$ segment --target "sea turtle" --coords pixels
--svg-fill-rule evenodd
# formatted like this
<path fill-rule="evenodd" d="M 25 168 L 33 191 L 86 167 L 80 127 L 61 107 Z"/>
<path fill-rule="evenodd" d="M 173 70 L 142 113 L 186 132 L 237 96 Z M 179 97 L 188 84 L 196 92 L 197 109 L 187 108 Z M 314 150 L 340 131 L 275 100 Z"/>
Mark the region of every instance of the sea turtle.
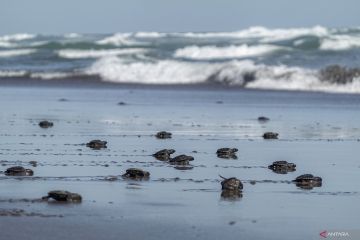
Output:
<path fill-rule="evenodd" d="M 258 121 L 262 123 L 266 122 L 270 120 L 269 118 L 264 116 L 260 116 L 259 118 L 258 116 Z"/>
<path fill-rule="evenodd" d="M 222 182 L 221 180 L 222 190 L 230 190 L 228 191 L 240 190 L 240 192 L 243 188 L 243 185 L 241 181 L 238 179 L 234 177 L 229 178 L 225 178 L 221 176 L 220 176 L 223 180 Z"/>
<path fill-rule="evenodd" d="M 93 140 L 89 142 L 86 145 L 87 147 L 98 150 L 102 148 L 107 148 L 106 143 L 107 145 L 107 141 L 97 140 Z"/>
<path fill-rule="evenodd" d="M 48 200 L 51 198 L 57 201 L 64 202 L 71 202 L 78 203 L 82 201 L 82 196 L 76 193 L 72 193 L 67 191 L 59 190 L 53 190 L 55 191 L 50 191 L 47 196 L 42 197 L 43 200 Z"/>
<path fill-rule="evenodd" d="M 271 132 L 267 132 L 263 134 L 263 138 L 266 139 L 278 139 L 279 134 L 277 133 Z"/>
<path fill-rule="evenodd" d="M 167 139 L 172 137 L 172 133 L 164 131 L 160 131 L 162 132 L 158 132 L 156 135 L 157 138 L 160 139 Z"/>
<path fill-rule="evenodd" d="M 170 160 L 171 154 L 175 153 L 175 150 L 173 149 L 164 149 L 162 150 L 161 150 L 157 152 L 152 155 L 154 157 L 158 160 L 162 161 L 166 161 Z"/>
<path fill-rule="evenodd" d="M 46 120 L 44 121 L 39 122 L 39 126 L 42 128 L 46 128 L 53 127 L 54 124 L 52 124 L 54 123 Z"/>
<path fill-rule="evenodd" d="M 131 168 L 127 169 L 125 174 L 122 175 L 122 177 L 127 178 L 142 180 L 143 179 L 145 180 L 149 178 L 150 174 L 150 173 L 141 169 L 135 168 Z"/>
<path fill-rule="evenodd" d="M 298 187 L 306 189 L 311 189 L 314 187 L 321 187 L 322 185 L 322 178 L 320 177 L 314 176 L 311 174 L 304 174 L 299 176 L 292 182 L 295 182 Z"/>
<path fill-rule="evenodd" d="M 173 158 L 172 158 L 169 160 L 170 164 L 179 165 L 188 165 L 190 161 L 193 161 L 194 159 L 194 157 L 186 155 L 182 154 L 184 155 L 179 155 Z"/>
<path fill-rule="evenodd" d="M 286 161 L 276 161 L 272 164 L 267 167 L 272 170 L 276 173 L 282 174 L 286 174 L 286 173 L 295 171 L 296 169 L 296 165 L 294 163 L 290 163 Z"/>
<path fill-rule="evenodd" d="M 34 174 L 33 170 L 29 169 L 25 169 L 24 167 L 18 166 L 14 166 L 16 167 L 11 167 L 7 169 L 4 173 L 6 174 L 4 175 L 11 176 L 32 176 Z"/>
<path fill-rule="evenodd" d="M 237 159 L 236 152 L 239 150 L 236 148 L 221 148 L 219 149 L 218 149 L 216 153 L 219 158 L 225 158 L 229 159 L 230 158 Z"/>

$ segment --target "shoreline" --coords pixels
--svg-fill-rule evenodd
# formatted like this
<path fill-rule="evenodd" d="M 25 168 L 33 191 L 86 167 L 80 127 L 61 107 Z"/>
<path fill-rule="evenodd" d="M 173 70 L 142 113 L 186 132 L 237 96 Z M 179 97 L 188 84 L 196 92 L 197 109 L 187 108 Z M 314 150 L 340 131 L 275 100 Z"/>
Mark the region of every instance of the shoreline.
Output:
<path fill-rule="evenodd" d="M 356 93 L 331 92 L 317 91 L 290 90 L 266 89 L 245 88 L 241 86 L 233 85 L 227 85 L 212 83 L 182 84 L 152 84 L 130 83 L 119 83 L 102 81 L 98 78 L 88 78 L 78 77 L 80 78 L 75 78 L 53 79 L 49 80 L 29 78 L 0 78 L 0 87 L 14 87 L 37 88 L 61 88 L 84 89 L 118 89 L 141 90 L 176 90 L 199 91 L 219 91 L 259 93 L 277 93 L 303 95 L 341 96 L 360 96 L 360 94 Z"/>

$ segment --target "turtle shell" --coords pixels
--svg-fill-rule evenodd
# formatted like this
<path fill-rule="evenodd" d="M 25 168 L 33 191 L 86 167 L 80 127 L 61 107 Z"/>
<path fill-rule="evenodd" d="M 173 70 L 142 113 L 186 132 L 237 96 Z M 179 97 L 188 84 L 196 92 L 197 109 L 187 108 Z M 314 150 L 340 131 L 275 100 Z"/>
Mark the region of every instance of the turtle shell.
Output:
<path fill-rule="evenodd" d="M 219 149 L 218 149 L 216 153 L 219 154 L 233 154 L 239 151 L 238 150 L 237 148 L 221 148 Z"/>
<path fill-rule="evenodd" d="M 14 176 L 31 176 L 33 175 L 33 171 L 30 169 L 25 169 L 24 167 L 18 166 L 14 166 L 16 167 L 12 167 L 8 168 L 5 172 L 5 175 Z"/>
<path fill-rule="evenodd" d="M 278 139 L 279 134 L 277 133 L 271 132 L 267 132 L 263 134 L 263 138 L 266 139 Z"/>
<path fill-rule="evenodd" d="M 225 179 L 221 182 L 222 188 L 222 190 L 241 190 L 243 189 L 243 185 L 242 182 L 238 179 L 234 177 Z"/>
<path fill-rule="evenodd" d="M 183 165 L 185 165 L 189 164 L 189 161 L 193 161 L 194 159 L 194 157 L 186 155 L 179 155 L 175 157 L 169 160 L 171 161 L 168 161 L 172 164 Z"/>
<path fill-rule="evenodd" d="M 172 137 L 172 133 L 164 131 L 160 131 L 162 132 L 158 132 L 156 135 L 157 138 L 162 139 L 170 138 Z"/>
<path fill-rule="evenodd" d="M 48 192 L 48 194 L 47 198 L 51 198 L 57 201 L 66 202 L 81 202 L 82 200 L 82 196 L 76 193 L 72 193 L 67 191 L 59 190 L 54 190 L 56 191 L 52 191 Z"/>
<path fill-rule="evenodd" d="M 54 124 L 52 122 L 48 121 L 44 120 L 46 121 L 43 121 L 39 122 L 39 126 L 42 128 L 48 128 L 53 126 Z"/>
<path fill-rule="evenodd" d="M 156 158 L 156 159 L 164 161 L 166 161 L 170 159 L 170 155 L 174 153 L 176 151 L 173 149 L 164 149 L 159 151 L 152 155 Z"/>
<path fill-rule="evenodd" d="M 150 175 L 150 173 L 141 169 L 133 168 L 129 168 L 128 170 L 127 168 L 125 175 L 124 173 L 123 177 L 132 178 L 148 178 Z"/>
<path fill-rule="evenodd" d="M 87 147 L 93 148 L 95 149 L 106 148 L 107 141 L 97 140 L 93 140 L 86 144 Z"/>

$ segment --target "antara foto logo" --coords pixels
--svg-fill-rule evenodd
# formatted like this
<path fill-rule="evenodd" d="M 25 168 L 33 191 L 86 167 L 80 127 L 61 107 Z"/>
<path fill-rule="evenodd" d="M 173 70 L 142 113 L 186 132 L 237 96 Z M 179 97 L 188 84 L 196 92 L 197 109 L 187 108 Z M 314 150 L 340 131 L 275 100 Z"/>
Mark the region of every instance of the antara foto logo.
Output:
<path fill-rule="evenodd" d="M 326 238 L 327 238 L 327 236 L 328 234 L 326 230 L 325 230 L 321 232 L 320 235 L 321 237 Z"/>

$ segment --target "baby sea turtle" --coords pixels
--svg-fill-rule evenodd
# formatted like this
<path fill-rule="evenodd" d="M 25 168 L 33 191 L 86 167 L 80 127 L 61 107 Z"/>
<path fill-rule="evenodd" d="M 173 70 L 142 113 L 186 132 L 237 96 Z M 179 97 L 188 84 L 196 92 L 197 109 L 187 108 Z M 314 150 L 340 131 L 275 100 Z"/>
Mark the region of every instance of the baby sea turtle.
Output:
<path fill-rule="evenodd" d="M 34 174 L 33 170 L 29 169 L 25 169 L 24 167 L 18 166 L 14 166 L 16 167 L 11 167 L 7 169 L 4 173 L 6 174 L 4 175 L 11 176 L 32 176 Z"/>
<path fill-rule="evenodd" d="M 121 175 L 125 178 L 135 179 L 140 180 L 145 180 L 149 178 L 150 174 L 150 173 L 141 169 L 135 168 L 130 168 L 128 169 L 127 169 L 125 174 Z"/>
<path fill-rule="evenodd" d="M 179 155 L 169 160 L 170 164 L 179 165 L 188 165 L 190 161 L 193 161 L 194 159 L 194 157 L 186 155 Z"/>
<path fill-rule="evenodd" d="M 82 200 L 82 196 L 76 193 L 72 193 L 67 191 L 60 190 L 56 190 L 54 191 L 50 191 L 47 196 L 42 197 L 43 200 L 48 200 L 51 198 L 57 201 L 63 202 L 67 202 L 80 203 Z"/>
<path fill-rule="evenodd" d="M 175 150 L 173 149 L 164 149 L 162 150 L 161 150 L 157 152 L 152 155 L 153 156 L 158 160 L 162 161 L 166 161 L 170 160 L 171 154 L 175 153 Z"/>
<path fill-rule="evenodd" d="M 266 139 L 278 139 L 279 134 L 277 133 L 271 132 L 267 132 L 263 134 L 263 138 Z"/>
<path fill-rule="evenodd" d="M 237 159 L 236 152 L 238 152 L 238 149 L 236 148 L 222 148 L 218 149 L 216 153 L 219 158 L 224 158 L 228 159 L 230 158 Z"/>
<path fill-rule="evenodd" d="M 311 189 L 315 187 L 321 187 L 322 185 L 322 179 L 323 178 L 314 176 L 311 174 L 304 174 L 299 176 L 292 182 L 295 182 L 298 187 L 305 189 Z"/>
<path fill-rule="evenodd" d="M 269 118 L 264 116 L 260 116 L 259 118 L 258 116 L 258 120 L 260 123 L 264 123 L 269 121 L 270 119 Z"/>
<path fill-rule="evenodd" d="M 162 132 L 158 132 L 156 135 L 157 138 L 160 139 L 167 139 L 172 137 L 172 133 L 164 131 L 160 131 Z"/>
<path fill-rule="evenodd" d="M 272 164 L 267 167 L 272 170 L 276 173 L 283 174 L 285 174 L 289 172 L 294 172 L 296 169 L 296 165 L 294 163 L 290 163 L 286 161 L 276 161 Z"/>
<path fill-rule="evenodd" d="M 39 126 L 42 128 L 48 128 L 53 127 L 54 124 L 52 124 L 54 123 L 46 120 L 44 121 L 39 122 Z"/>
<path fill-rule="evenodd" d="M 243 185 L 241 181 L 238 179 L 234 177 L 229 178 L 225 178 L 221 176 L 219 176 L 223 179 L 225 179 L 221 182 L 222 188 L 222 190 L 227 190 L 231 191 L 236 190 L 240 190 L 240 192 L 243 188 Z"/>
<path fill-rule="evenodd" d="M 93 140 L 89 142 L 86 145 L 87 147 L 98 150 L 102 148 L 107 148 L 106 143 L 107 145 L 107 141 L 97 140 Z"/>

